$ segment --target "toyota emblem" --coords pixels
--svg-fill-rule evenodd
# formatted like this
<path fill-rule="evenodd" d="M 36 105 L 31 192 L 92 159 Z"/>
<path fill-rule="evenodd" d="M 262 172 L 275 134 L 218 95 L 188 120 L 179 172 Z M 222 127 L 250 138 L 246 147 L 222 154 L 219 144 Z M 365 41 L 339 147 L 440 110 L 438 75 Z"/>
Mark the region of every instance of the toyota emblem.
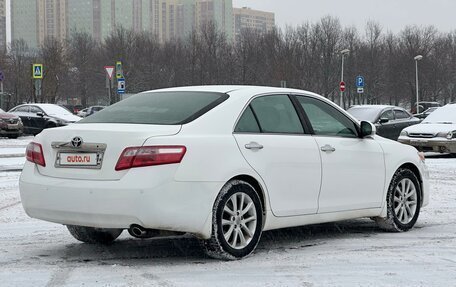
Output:
<path fill-rule="evenodd" d="M 71 144 L 74 148 L 78 148 L 82 146 L 81 145 L 83 144 L 83 141 L 81 137 L 75 137 L 71 140 Z"/>

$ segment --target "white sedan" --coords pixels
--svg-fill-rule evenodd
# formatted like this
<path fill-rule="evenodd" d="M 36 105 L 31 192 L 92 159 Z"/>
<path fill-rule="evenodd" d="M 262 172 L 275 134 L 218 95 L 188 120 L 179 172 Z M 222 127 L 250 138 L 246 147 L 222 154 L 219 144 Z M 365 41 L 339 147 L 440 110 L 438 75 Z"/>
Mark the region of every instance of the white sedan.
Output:
<path fill-rule="evenodd" d="M 126 229 L 134 237 L 145 238 L 172 232 L 193 234 L 202 240 L 204 248 L 211 257 L 226 259 L 239 259 L 253 252 L 263 231 L 280 228 L 366 217 L 374 218 L 382 228 L 392 231 L 407 231 L 416 223 L 420 210 L 429 200 L 428 174 L 423 157 L 415 148 L 376 136 L 374 126 L 366 121 L 360 123 L 336 105 L 321 96 L 301 90 L 264 87 L 227 86 L 204 86 L 166 89 L 141 93 L 109 107 L 73 125 L 42 131 L 27 148 L 27 160 L 20 179 L 20 190 L 23 206 L 29 216 L 65 225 L 76 239 L 88 243 L 111 243 Z"/>
<path fill-rule="evenodd" d="M 428 116 L 419 124 L 408 127 L 403 129 L 399 137 L 398 141 L 402 143 L 411 145 L 424 152 L 431 152 L 450 153 L 456 155 L 456 104 L 450 104 L 438 108 Z"/>

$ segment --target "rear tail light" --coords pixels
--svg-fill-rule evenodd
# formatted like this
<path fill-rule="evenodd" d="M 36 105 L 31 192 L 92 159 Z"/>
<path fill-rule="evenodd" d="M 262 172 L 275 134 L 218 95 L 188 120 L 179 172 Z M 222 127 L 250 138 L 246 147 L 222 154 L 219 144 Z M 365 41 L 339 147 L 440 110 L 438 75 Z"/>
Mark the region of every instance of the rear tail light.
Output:
<path fill-rule="evenodd" d="M 116 165 L 115 170 L 118 171 L 138 167 L 140 167 L 169 164 L 180 163 L 186 152 L 186 146 L 145 146 L 143 147 L 130 147 L 125 149 L 122 153 Z"/>
<path fill-rule="evenodd" d="M 35 143 L 36 142 L 32 142 L 27 145 L 26 152 L 26 159 L 31 162 L 40 165 L 44 167 L 46 166 L 43 151 L 41 144 Z"/>

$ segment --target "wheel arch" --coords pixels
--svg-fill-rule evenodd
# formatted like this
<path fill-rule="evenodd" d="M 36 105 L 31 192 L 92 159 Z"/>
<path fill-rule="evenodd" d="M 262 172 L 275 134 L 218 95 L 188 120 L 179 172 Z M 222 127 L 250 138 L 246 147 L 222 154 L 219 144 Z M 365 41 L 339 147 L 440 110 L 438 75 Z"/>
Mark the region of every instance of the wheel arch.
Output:
<path fill-rule="evenodd" d="M 266 221 L 266 211 L 267 203 L 266 198 L 265 191 L 259 181 L 250 175 L 242 174 L 243 175 L 238 175 L 230 179 L 229 181 L 236 180 L 241 180 L 246 182 L 253 186 L 260 199 L 261 205 L 262 203 L 263 217 L 263 227 Z"/>
<path fill-rule="evenodd" d="M 424 204 L 423 203 L 423 196 L 424 198 L 423 189 L 423 179 L 421 174 L 418 168 L 415 164 L 409 162 L 401 165 L 398 169 L 408 169 L 412 171 L 414 173 L 418 180 L 420 185 L 420 205 Z"/>

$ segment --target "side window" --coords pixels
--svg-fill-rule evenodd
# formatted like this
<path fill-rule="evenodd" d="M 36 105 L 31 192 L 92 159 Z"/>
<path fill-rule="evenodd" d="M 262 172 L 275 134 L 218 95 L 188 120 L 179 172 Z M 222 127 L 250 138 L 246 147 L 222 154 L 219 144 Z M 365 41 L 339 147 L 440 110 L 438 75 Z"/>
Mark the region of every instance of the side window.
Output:
<path fill-rule="evenodd" d="M 382 113 L 383 114 L 379 117 L 381 118 L 385 118 L 389 120 L 394 120 L 394 115 L 392 110 L 390 109 L 386 111 Z"/>
<path fill-rule="evenodd" d="M 44 112 L 39 108 L 34 106 L 30 106 L 30 113 L 31 113 L 35 114 L 39 112 Z"/>
<path fill-rule="evenodd" d="M 404 111 L 400 110 L 394 110 L 394 112 L 396 119 L 406 119 L 410 118 L 410 115 Z"/>
<path fill-rule="evenodd" d="M 271 96 L 265 96 L 254 99 L 251 104 L 251 107 L 258 120 L 260 130 L 264 133 L 276 133 L 299 134 L 303 134 L 304 132 L 303 128 L 297 113 L 291 101 L 287 95 L 275 95 Z"/>
<path fill-rule="evenodd" d="M 316 135 L 334 136 L 343 137 L 358 138 L 358 133 L 355 123 L 336 109 L 324 102 L 310 97 L 298 96 L 297 98 L 304 110 Z"/>
<path fill-rule="evenodd" d="M 13 110 L 15 112 L 29 112 L 29 106 L 21 106 L 23 107 L 19 107 Z"/>
<path fill-rule="evenodd" d="M 239 120 L 237 125 L 235 129 L 235 132 L 244 133 L 260 133 L 260 129 L 254 115 L 250 106 L 244 111 L 244 112 L 240 119 Z"/>

